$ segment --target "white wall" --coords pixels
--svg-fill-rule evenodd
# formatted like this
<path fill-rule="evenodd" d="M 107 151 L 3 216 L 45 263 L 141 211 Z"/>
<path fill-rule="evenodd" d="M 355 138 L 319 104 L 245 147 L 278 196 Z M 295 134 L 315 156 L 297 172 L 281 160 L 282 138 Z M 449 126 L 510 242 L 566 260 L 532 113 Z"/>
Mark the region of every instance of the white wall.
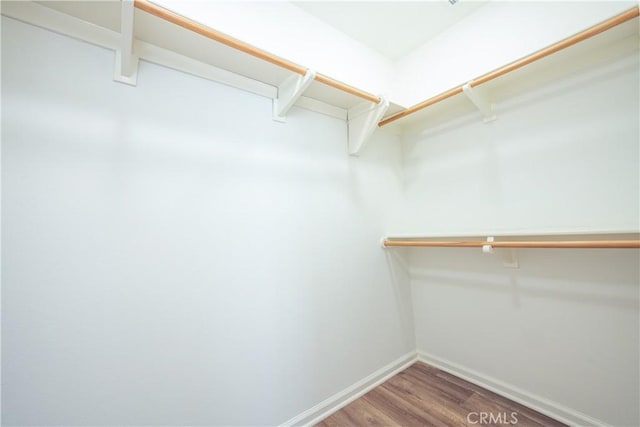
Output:
<path fill-rule="evenodd" d="M 477 111 L 447 121 L 406 132 L 403 138 L 405 150 L 405 187 L 408 203 L 407 219 L 398 226 L 397 233 L 424 232 L 428 234 L 514 232 L 571 231 L 624 231 L 640 229 L 639 113 L 638 51 L 606 64 L 591 68 L 588 72 L 573 74 L 510 99 L 497 101 L 497 121 L 483 124 Z"/>
<path fill-rule="evenodd" d="M 498 120 L 483 125 L 477 112 L 410 132 L 404 136 L 405 162 L 405 192 L 408 202 L 408 220 L 397 230 L 406 233 L 480 235 L 494 231 L 530 233 L 553 231 L 639 230 L 640 211 L 638 52 L 498 103 Z M 500 253 L 493 256 L 471 249 L 414 250 L 411 255 L 412 292 L 418 350 L 472 373 L 486 377 L 552 402 L 555 406 L 618 426 L 639 425 L 639 286 L 639 250 L 518 250 L 520 269 L 504 269 Z"/>
<path fill-rule="evenodd" d="M 413 105 L 550 45 L 635 6 L 637 1 L 491 1 L 472 14 L 441 33 L 396 63 L 396 70 L 391 98 L 400 105 Z"/>
<path fill-rule="evenodd" d="M 436 358 L 436 363 L 455 366 L 456 370 L 489 384 L 507 385 L 499 388 L 571 420 L 577 425 L 635 426 L 640 422 L 638 412 L 639 345 L 638 250 L 549 250 L 541 249 L 517 250 L 520 269 L 503 268 L 499 254 L 489 256 L 472 249 L 414 250 L 411 260 L 412 289 L 418 350 Z M 586 424 L 588 417 L 602 421 Z"/>
<path fill-rule="evenodd" d="M 384 208 L 401 197 L 401 149 L 395 138 L 381 133 L 359 159 L 348 157 L 345 122 L 295 108 L 284 125 L 271 120 L 271 100 L 143 62 L 136 88 L 111 82 L 114 53 L 5 18 L 2 22 L 2 145 L 3 425 L 276 425 L 298 414 L 415 348 L 408 283 L 392 273 L 395 260 L 379 248 L 379 238 L 389 227 L 393 213 Z"/>

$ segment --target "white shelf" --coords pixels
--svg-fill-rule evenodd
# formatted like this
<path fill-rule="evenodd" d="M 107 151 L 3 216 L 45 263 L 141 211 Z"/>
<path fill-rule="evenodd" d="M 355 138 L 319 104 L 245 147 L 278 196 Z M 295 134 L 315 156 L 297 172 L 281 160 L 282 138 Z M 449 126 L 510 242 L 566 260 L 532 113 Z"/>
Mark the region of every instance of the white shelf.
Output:
<path fill-rule="evenodd" d="M 451 232 L 447 233 L 439 232 L 430 233 L 426 232 L 416 233 L 390 233 L 384 236 L 386 239 L 397 240 L 434 240 L 461 239 L 477 241 L 486 240 L 487 237 L 498 237 L 502 240 L 530 238 L 540 238 L 561 240 L 565 237 L 581 238 L 591 238 L 606 239 L 615 237 L 622 238 L 640 238 L 640 230 L 614 229 L 586 230 L 588 229 L 562 230 L 555 229 L 537 230 L 522 230 L 504 230 L 496 231 L 486 230 L 462 232 Z"/>
<path fill-rule="evenodd" d="M 295 73 L 195 33 L 136 8 L 134 14 L 134 53 L 138 54 L 141 60 L 158 64 L 196 75 L 270 98 L 277 98 L 277 87 Z M 112 49 L 117 49 L 120 38 L 121 1 L 58 1 L 24 2 L 2 2 L 2 14 L 19 20 Z M 347 120 L 347 111 L 363 102 L 362 98 L 315 81 L 304 92 L 304 98 L 295 105 Z M 391 103 L 387 115 L 403 110 L 402 106 Z M 103 37 L 96 37 L 94 33 L 100 33 Z"/>
<path fill-rule="evenodd" d="M 136 8 L 133 27 L 134 51 L 142 60 L 162 65 L 235 87 L 273 99 L 277 97 L 278 87 L 295 73 L 205 37 Z M 473 89 L 491 102 L 501 102 L 535 87 L 638 52 L 638 19 L 632 20 Z M 115 50 L 120 48 L 121 1 L 77 1 L 11 2 L 3 1 L 2 13 L 10 17 Z M 459 94 L 384 126 L 400 132 L 418 127 L 422 128 L 439 124 L 476 112 L 480 121 L 482 116 L 464 94 Z M 362 104 L 363 100 L 359 97 L 314 80 L 298 100 L 295 105 L 346 120 L 349 110 Z M 390 117 L 406 108 L 391 101 L 384 118 Z"/>
<path fill-rule="evenodd" d="M 639 44 L 639 27 L 637 18 L 626 22 L 583 41 L 474 88 L 478 92 L 491 102 L 498 103 L 537 87 L 593 68 L 626 57 L 638 54 Z M 482 115 L 464 94 L 459 94 L 388 124 L 386 127 L 403 130 L 423 128 L 440 124 L 475 112 L 479 120 L 482 120 Z"/>

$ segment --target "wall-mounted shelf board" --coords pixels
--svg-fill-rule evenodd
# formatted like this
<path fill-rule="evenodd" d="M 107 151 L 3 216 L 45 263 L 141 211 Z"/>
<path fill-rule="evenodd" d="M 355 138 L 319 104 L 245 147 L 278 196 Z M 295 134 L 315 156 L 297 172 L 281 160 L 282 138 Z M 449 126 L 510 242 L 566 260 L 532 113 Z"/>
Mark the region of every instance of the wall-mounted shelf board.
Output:
<path fill-rule="evenodd" d="M 121 6 L 119 1 L 93 1 L 89 2 L 75 1 L 48 1 L 34 1 L 33 3 L 48 7 L 79 19 L 88 22 L 115 32 L 120 33 L 121 29 L 120 19 L 121 15 Z"/>
<path fill-rule="evenodd" d="M 444 247 L 481 248 L 485 249 L 496 248 L 610 248 L 640 249 L 640 232 L 620 232 L 584 233 L 559 232 L 555 233 L 533 234 L 511 234 L 501 233 L 454 235 L 431 235 L 425 236 L 409 235 L 395 235 L 385 236 L 381 241 L 383 248 L 404 247 Z"/>
<path fill-rule="evenodd" d="M 277 86 L 293 73 L 283 68 L 279 67 L 235 49 L 216 42 L 138 9 L 135 9 L 134 22 L 134 35 L 135 39 L 152 44 L 188 57 L 204 63 L 212 65 L 272 86 Z"/>
<path fill-rule="evenodd" d="M 271 98 L 277 97 L 278 86 L 295 73 L 195 33 L 137 8 L 134 12 L 133 37 L 133 50 L 142 60 L 173 68 Z M 109 48 L 117 50 L 120 37 L 122 1 L 2 1 L 2 14 L 32 24 Z M 347 120 L 347 110 L 363 102 L 362 98 L 314 80 L 295 105 Z M 402 110 L 403 106 L 391 103 L 388 110 L 389 115 Z M 100 39 L 82 36 L 93 31 L 102 34 Z M 78 27 L 81 31 L 75 31 L 66 27 Z"/>
<path fill-rule="evenodd" d="M 638 54 L 639 48 L 639 29 L 638 18 L 634 18 L 583 41 L 473 88 L 491 103 L 498 103 L 537 87 L 590 70 L 600 65 Z M 388 124 L 384 126 L 401 130 L 420 129 L 441 124 L 465 116 L 469 113 L 476 112 L 479 120 L 483 119 L 482 115 L 464 94 L 460 93 Z M 385 119 L 395 115 L 387 114 Z"/>
<path fill-rule="evenodd" d="M 278 88 L 296 73 L 209 38 L 136 7 L 133 13 L 133 52 L 143 60 L 176 69 L 274 99 L 278 97 Z M 512 72 L 473 88 L 473 90 L 488 102 L 502 102 L 529 89 L 625 56 L 638 55 L 638 19 L 635 18 Z M 116 50 L 120 48 L 120 36 L 122 1 L 48 1 L 42 2 L 2 1 L 2 11 L 4 15 Z M 321 82 L 314 80 L 295 101 L 295 105 L 346 120 L 349 110 L 362 104 L 363 98 Z M 482 115 L 466 96 L 461 93 L 387 125 L 399 132 L 417 127 L 421 129 L 461 117 L 474 117 L 467 114 L 476 112 L 479 119 Z M 403 106 L 390 102 L 382 121 L 404 110 Z"/>
<path fill-rule="evenodd" d="M 418 240 L 427 239 L 436 239 L 440 240 L 445 239 L 484 239 L 488 236 L 504 238 L 556 238 L 560 239 L 571 236 L 576 238 L 585 237 L 599 238 L 598 236 L 606 239 L 612 236 L 631 236 L 640 237 L 640 229 L 596 229 L 592 230 L 582 229 L 578 229 L 570 230 L 549 228 L 551 229 L 531 230 L 522 229 L 510 230 L 480 230 L 456 232 L 432 232 L 410 233 L 405 232 L 393 233 L 388 233 L 384 238 L 393 239 L 414 239 Z"/>

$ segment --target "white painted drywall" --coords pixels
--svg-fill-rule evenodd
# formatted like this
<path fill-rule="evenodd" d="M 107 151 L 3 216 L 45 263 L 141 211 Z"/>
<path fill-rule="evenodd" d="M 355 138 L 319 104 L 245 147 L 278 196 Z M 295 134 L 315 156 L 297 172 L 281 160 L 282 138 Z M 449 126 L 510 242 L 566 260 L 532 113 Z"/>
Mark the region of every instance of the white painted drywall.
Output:
<path fill-rule="evenodd" d="M 640 229 L 639 110 L 638 51 L 614 61 L 497 103 L 498 120 L 484 125 L 477 112 L 405 134 L 405 189 L 409 210 L 408 220 L 399 228 L 406 233 L 477 235 L 494 231 L 537 232 L 627 230 Z M 411 255 L 412 292 L 418 350 L 569 409 L 615 426 L 639 425 L 639 303 L 640 255 L 638 250 L 518 250 L 520 269 L 504 269 L 501 255 L 484 255 L 477 249 L 414 249 Z"/>
<path fill-rule="evenodd" d="M 293 417 L 415 348 L 408 282 L 393 273 L 395 260 L 379 248 L 379 238 L 390 226 L 393 214 L 385 207 L 401 198 L 401 151 L 396 137 L 379 133 L 361 158 L 348 157 L 345 122 L 294 107 L 286 124 L 271 121 L 271 100 L 142 62 L 136 88 L 112 82 L 114 53 L 8 19 L 2 18 L 2 227 L 3 425 L 275 425 Z"/>
<path fill-rule="evenodd" d="M 428 234 L 509 232 L 576 231 L 623 231 L 640 229 L 640 209 L 638 91 L 638 55 L 636 51 L 610 63 L 591 68 L 588 72 L 574 74 L 518 96 L 497 103 L 497 121 L 483 124 L 477 111 L 444 122 L 405 133 L 405 188 L 409 207 L 405 222 L 399 225 L 398 232 L 409 233 L 422 230 Z"/>
<path fill-rule="evenodd" d="M 520 269 L 503 268 L 501 254 L 485 255 L 480 250 L 443 248 L 414 250 L 411 259 L 412 290 L 418 350 L 463 368 L 461 373 L 472 373 L 487 384 L 486 376 L 502 386 L 502 391 L 517 392 L 525 401 L 564 416 L 577 425 L 639 426 L 638 404 L 640 397 L 638 386 L 639 371 L 638 282 L 640 273 L 638 250 L 569 250 L 521 249 L 517 251 Z M 601 421 L 586 424 L 589 418 Z"/>
<path fill-rule="evenodd" d="M 393 88 L 390 96 L 393 101 L 401 105 L 413 105 L 550 45 L 635 6 L 637 1 L 491 1 L 467 17 L 453 25 L 414 51 L 397 62 Z"/>
<path fill-rule="evenodd" d="M 389 96 L 395 69 L 392 61 L 362 43 L 355 40 L 291 3 L 283 1 L 217 1 L 213 2 L 174 0 L 159 0 L 157 3 L 173 11 L 274 54 L 353 86 L 377 95 Z M 384 27 L 377 30 L 384 31 Z"/>
<path fill-rule="evenodd" d="M 447 1 L 329 1 L 298 1 L 290 2 L 354 39 L 362 42 L 393 61 L 400 59 L 439 33 L 484 5 L 489 0 L 460 1 L 453 5 Z"/>

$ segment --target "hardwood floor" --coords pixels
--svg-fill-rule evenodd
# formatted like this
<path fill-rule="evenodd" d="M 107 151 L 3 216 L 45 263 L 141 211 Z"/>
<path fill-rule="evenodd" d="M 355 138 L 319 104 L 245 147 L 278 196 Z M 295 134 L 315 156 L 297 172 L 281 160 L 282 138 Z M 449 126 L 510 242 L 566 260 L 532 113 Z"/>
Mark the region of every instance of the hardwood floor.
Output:
<path fill-rule="evenodd" d="M 548 427 L 565 425 L 526 407 L 466 381 L 421 362 L 416 363 L 316 425 L 320 427 L 372 426 L 443 426 L 491 426 Z"/>

